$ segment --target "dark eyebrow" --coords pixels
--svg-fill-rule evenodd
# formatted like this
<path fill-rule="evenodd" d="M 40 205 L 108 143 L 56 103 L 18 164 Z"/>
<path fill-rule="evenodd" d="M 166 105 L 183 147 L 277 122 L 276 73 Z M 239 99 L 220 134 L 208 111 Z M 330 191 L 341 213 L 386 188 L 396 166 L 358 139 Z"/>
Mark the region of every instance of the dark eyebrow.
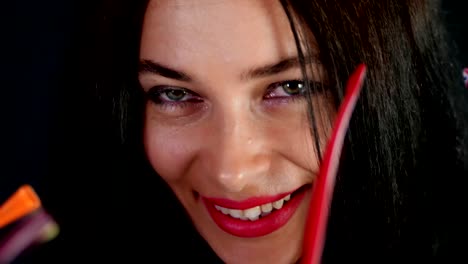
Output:
<path fill-rule="evenodd" d="M 150 60 L 141 60 L 138 67 L 139 68 L 139 72 L 140 74 L 145 73 L 151 73 L 160 75 L 164 77 L 181 81 L 189 82 L 193 79 L 192 78 L 186 74 L 180 71 L 175 70 Z"/>
<path fill-rule="evenodd" d="M 262 78 L 277 74 L 288 70 L 300 66 L 300 62 L 298 57 L 290 57 L 273 64 L 251 69 L 246 71 L 245 73 L 241 74 L 241 79 L 246 80 L 258 78 Z M 151 73 L 159 75 L 167 78 L 174 79 L 180 81 L 190 82 L 192 79 L 189 75 L 181 71 L 175 70 L 151 60 L 142 60 L 139 64 L 139 73 Z M 319 60 L 314 56 L 309 56 L 311 57 L 306 57 L 305 61 L 306 63 L 315 62 Z"/>
<path fill-rule="evenodd" d="M 282 60 L 274 64 L 263 66 L 246 71 L 241 77 L 244 80 L 266 77 L 280 73 L 296 67 L 300 67 L 300 62 L 298 57 L 291 57 Z M 309 57 L 306 57 L 305 61 L 306 65 L 309 62 L 317 62 L 317 58 L 313 56 Z"/>

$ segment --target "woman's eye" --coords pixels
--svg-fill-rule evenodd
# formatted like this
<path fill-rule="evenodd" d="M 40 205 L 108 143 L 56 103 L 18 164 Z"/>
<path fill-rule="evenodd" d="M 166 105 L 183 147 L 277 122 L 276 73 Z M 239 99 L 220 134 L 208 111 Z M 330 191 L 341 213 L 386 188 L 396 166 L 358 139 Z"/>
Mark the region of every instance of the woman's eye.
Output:
<path fill-rule="evenodd" d="M 164 97 L 164 99 L 171 101 L 182 101 L 188 94 L 185 90 L 179 89 L 168 89 L 164 91 L 160 95 Z"/>
<path fill-rule="evenodd" d="M 289 81 L 284 81 L 271 84 L 267 89 L 267 93 L 264 98 L 269 99 L 290 99 L 303 98 L 307 94 L 307 89 L 309 89 L 310 93 L 315 94 L 319 94 L 329 90 L 329 86 L 321 82 L 314 81 L 310 82 L 310 86 L 306 88 L 305 82 L 301 80 L 287 80 Z"/>
<path fill-rule="evenodd" d="M 189 90 L 183 88 L 173 87 L 154 87 L 148 91 L 148 95 L 150 100 L 151 100 L 157 104 L 174 103 L 180 103 L 192 101 L 201 101 L 200 97 L 194 93 Z"/>
<path fill-rule="evenodd" d="M 305 86 L 303 81 L 297 80 L 292 80 L 290 81 L 285 81 L 272 84 L 268 87 L 268 91 L 266 96 L 265 96 L 267 99 L 272 98 L 279 98 L 295 96 L 301 96 L 304 94 L 305 90 Z"/>

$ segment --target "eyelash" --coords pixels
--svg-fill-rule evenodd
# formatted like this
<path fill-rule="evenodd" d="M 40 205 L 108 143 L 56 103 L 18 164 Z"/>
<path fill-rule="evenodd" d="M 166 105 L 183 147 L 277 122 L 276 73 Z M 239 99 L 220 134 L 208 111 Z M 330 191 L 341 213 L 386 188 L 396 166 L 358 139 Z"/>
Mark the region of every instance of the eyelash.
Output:
<path fill-rule="evenodd" d="M 267 90 L 267 94 L 263 97 L 271 100 L 292 100 L 304 97 L 305 93 L 305 88 L 304 81 L 302 80 L 286 80 L 288 81 L 283 81 L 274 83 L 268 86 Z M 284 86 L 292 84 L 293 82 L 297 85 L 301 85 L 303 87 L 295 94 L 291 94 L 285 91 Z M 274 94 L 277 89 L 282 87 L 283 85 L 283 93 L 286 95 L 280 96 L 274 96 Z"/>
<path fill-rule="evenodd" d="M 197 94 L 190 90 L 181 87 L 163 86 L 155 86 L 146 93 L 149 100 L 158 105 L 164 107 L 174 107 L 183 108 L 195 103 L 195 104 L 203 102 L 203 99 Z M 303 98 L 306 94 L 305 86 L 303 80 L 288 80 L 271 84 L 267 87 L 266 92 L 264 98 L 268 100 L 273 100 L 290 101 Z M 283 87 L 282 92 L 286 95 L 280 96 L 275 96 L 274 94 L 276 90 L 282 86 L 293 84 L 303 86 L 302 90 L 295 94 L 290 94 L 286 92 Z M 180 101 L 171 100 L 168 96 L 169 92 L 183 92 L 183 97 Z M 311 82 L 309 87 L 324 87 L 323 83 L 317 82 Z M 188 96 L 189 96 L 188 100 L 183 98 Z M 314 92 L 318 89 L 312 89 Z M 166 96 L 166 99 L 161 98 Z"/>
<path fill-rule="evenodd" d="M 172 107 L 183 108 L 188 106 L 194 103 L 200 103 L 204 100 L 200 96 L 193 92 L 187 89 L 179 87 L 165 86 L 156 86 L 152 88 L 147 92 L 147 98 L 157 105 L 164 107 Z M 192 97 L 187 100 L 181 101 L 176 101 L 160 98 L 163 96 L 168 97 L 167 93 L 172 91 L 183 92 L 184 96 L 190 95 Z"/>

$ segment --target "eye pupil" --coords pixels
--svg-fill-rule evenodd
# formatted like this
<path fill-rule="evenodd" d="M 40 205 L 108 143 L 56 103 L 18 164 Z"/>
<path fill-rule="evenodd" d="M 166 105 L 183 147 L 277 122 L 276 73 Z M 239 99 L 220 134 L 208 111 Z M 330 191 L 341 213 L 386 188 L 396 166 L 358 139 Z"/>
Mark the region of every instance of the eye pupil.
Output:
<path fill-rule="evenodd" d="M 175 101 L 179 101 L 183 99 L 187 93 L 186 92 L 186 91 L 179 89 L 170 89 L 166 91 L 165 92 L 167 97 L 171 100 Z"/>
<path fill-rule="evenodd" d="M 291 95 L 295 95 L 301 93 L 304 88 L 304 86 L 302 82 L 296 81 L 292 81 L 294 82 L 288 82 L 283 84 L 283 88 L 285 92 Z"/>

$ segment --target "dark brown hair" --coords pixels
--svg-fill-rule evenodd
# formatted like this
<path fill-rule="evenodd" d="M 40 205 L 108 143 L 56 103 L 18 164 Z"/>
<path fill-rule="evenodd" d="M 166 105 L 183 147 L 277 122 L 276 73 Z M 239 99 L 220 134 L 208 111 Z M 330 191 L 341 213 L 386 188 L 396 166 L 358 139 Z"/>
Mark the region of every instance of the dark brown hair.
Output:
<path fill-rule="evenodd" d="M 468 219 L 464 215 L 468 208 L 467 198 L 468 154 L 468 95 L 463 86 L 459 65 L 450 53 L 451 45 L 447 38 L 440 15 L 438 1 L 422 0 L 346 0 L 283 0 L 283 4 L 297 39 L 312 32 L 319 46 L 321 63 L 325 66 L 333 95 L 338 106 L 343 94 L 344 83 L 358 63 L 365 62 L 369 68 L 366 83 L 351 123 L 333 202 L 324 259 L 328 263 L 346 261 L 375 263 L 438 260 L 443 261 L 464 255 Z M 92 56 L 103 59 L 94 65 L 99 102 L 105 120 L 113 120 L 115 142 L 122 141 L 123 147 L 134 164 L 141 164 L 138 159 L 144 160 L 141 137 L 143 96 L 139 88 L 137 77 L 138 53 L 142 21 L 147 1 L 109 1 L 102 7 L 98 52 Z M 189 239 L 187 248 L 192 248 L 198 238 Z M 305 54 L 309 47 L 298 45 L 298 50 Z"/>

